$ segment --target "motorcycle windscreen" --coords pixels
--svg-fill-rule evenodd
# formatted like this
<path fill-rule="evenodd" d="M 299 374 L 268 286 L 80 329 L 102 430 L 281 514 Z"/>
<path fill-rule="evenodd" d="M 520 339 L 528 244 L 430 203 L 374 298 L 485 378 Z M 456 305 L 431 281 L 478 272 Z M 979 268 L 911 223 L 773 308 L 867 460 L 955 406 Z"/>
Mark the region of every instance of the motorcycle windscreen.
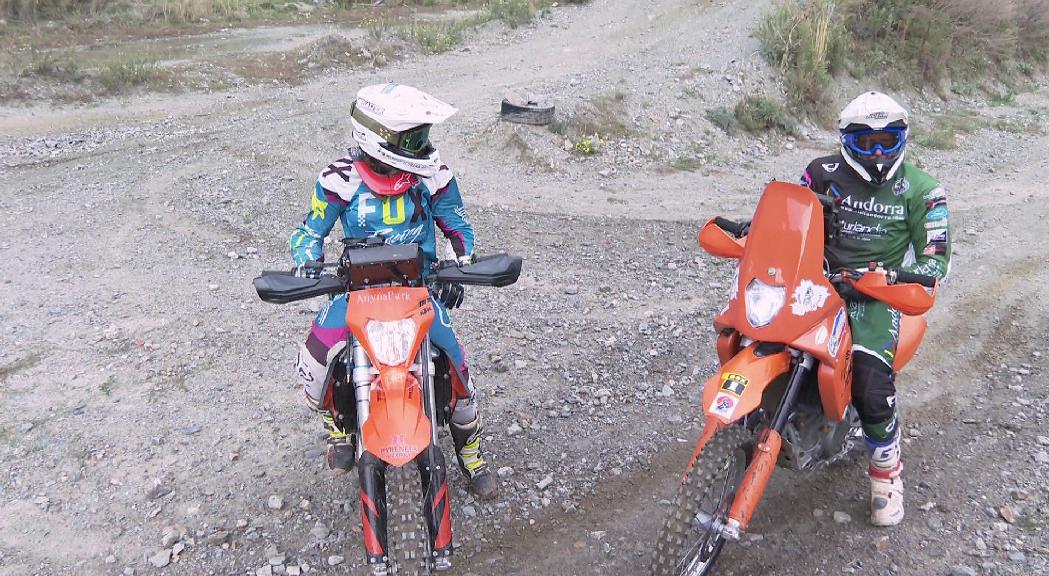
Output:
<path fill-rule="evenodd" d="M 737 285 L 732 295 L 725 319 L 738 331 L 754 340 L 789 343 L 800 337 L 824 318 L 838 309 L 842 301 L 824 274 L 824 226 L 823 209 L 814 192 L 804 187 L 784 182 L 772 181 L 764 191 L 753 218 L 738 273 Z"/>
<path fill-rule="evenodd" d="M 364 445 L 369 452 L 391 465 L 402 466 L 411 461 L 431 444 L 431 420 L 426 416 L 423 405 L 423 393 L 416 378 L 405 370 L 388 369 L 383 372 L 378 386 L 373 386 L 371 393 L 370 414 L 362 429 Z"/>

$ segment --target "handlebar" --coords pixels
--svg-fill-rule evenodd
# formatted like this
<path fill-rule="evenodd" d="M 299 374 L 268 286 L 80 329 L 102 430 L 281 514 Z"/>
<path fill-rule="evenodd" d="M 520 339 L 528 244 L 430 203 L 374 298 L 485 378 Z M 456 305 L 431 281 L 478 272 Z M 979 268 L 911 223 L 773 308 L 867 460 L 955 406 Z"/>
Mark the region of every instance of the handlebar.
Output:
<path fill-rule="evenodd" d="M 305 277 L 296 274 L 298 269 L 287 271 L 265 271 L 253 281 L 256 290 L 263 301 L 282 304 L 324 295 L 333 295 L 354 289 L 353 273 L 356 268 L 344 266 L 340 263 L 326 263 L 311 260 L 299 268 L 318 272 L 315 278 Z M 461 266 L 454 260 L 441 261 L 426 280 L 440 282 L 479 286 L 502 287 L 515 283 L 520 275 L 523 261 L 521 257 L 502 253 L 477 258 L 473 264 Z M 322 269 L 338 269 L 336 274 L 322 273 Z M 417 277 L 415 281 L 421 284 L 422 280 Z M 356 287 L 368 287 L 364 284 Z"/>
<path fill-rule="evenodd" d="M 896 270 L 893 283 L 913 283 L 921 285 L 925 287 L 932 288 L 936 287 L 937 277 Z"/>

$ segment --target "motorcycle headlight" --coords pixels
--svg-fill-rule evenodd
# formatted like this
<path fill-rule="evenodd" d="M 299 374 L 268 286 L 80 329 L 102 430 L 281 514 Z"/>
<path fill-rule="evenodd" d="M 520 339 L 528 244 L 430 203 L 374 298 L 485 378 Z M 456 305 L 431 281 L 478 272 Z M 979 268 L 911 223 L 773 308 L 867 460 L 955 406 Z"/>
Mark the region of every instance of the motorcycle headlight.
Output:
<path fill-rule="evenodd" d="M 747 318 L 752 327 L 758 328 L 768 325 L 784 306 L 786 299 L 786 288 L 781 286 L 770 286 L 754 278 L 745 290 L 745 298 Z"/>
<path fill-rule="evenodd" d="M 395 321 L 369 321 L 365 327 L 370 347 L 378 362 L 387 365 L 394 366 L 402 364 L 407 360 L 415 342 L 417 334 L 417 325 L 410 317 Z"/>

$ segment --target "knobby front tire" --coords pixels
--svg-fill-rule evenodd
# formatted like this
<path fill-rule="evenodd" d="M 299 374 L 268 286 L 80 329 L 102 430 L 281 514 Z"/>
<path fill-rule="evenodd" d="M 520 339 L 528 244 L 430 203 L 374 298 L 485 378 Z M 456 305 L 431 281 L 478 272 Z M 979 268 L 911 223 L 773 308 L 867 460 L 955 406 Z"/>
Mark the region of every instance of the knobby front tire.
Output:
<path fill-rule="evenodd" d="M 388 541 L 390 574 L 398 576 L 431 576 L 430 544 L 422 508 L 424 500 L 418 472 L 413 462 L 400 467 L 388 466 L 386 474 L 388 510 Z"/>
<path fill-rule="evenodd" d="M 679 485 L 671 510 L 658 538 L 651 574 L 655 576 L 705 576 L 710 574 L 725 542 L 723 537 L 707 538 L 707 532 L 693 525 L 693 521 L 700 509 L 710 515 L 724 516 L 731 505 L 747 464 L 745 447 L 752 439 L 752 434 L 743 426 L 731 425 L 718 432 L 702 450 L 684 482 Z"/>

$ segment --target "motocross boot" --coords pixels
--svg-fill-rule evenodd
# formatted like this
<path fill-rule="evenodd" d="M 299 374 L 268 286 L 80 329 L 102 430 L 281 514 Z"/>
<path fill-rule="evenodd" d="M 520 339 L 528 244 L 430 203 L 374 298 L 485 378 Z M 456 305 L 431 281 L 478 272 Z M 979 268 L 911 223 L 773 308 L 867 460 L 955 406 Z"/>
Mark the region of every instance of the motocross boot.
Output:
<path fill-rule="evenodd" d="M 866 439 L 869 456 L 869 474 L 871 482 L 871 510 L 870 521 L 872 525 L 882 527 L 896 526 L 904 519 L 902 467 L 899 435 L 897 431 L 890 439 L 881 441 L 868 437 Z"/>
<path fill-rule="evenodd" d="M 333 475 L 341 475 L 352 470 L 356 462 L 356 454 L 357 442 L 355 433 L 347 433 L 338 426 L 331 414 L 326 412 L 321 414 L 325 429 L 328 433 L 326 458 L 328 467 Z"/>
<path fill-rule="evenodd" d="M 480 447 L 482 431 L 479 415 L 470 423 L 463 426 L 449 421 L 450 431 L 456 451 L 457 460 L 462 471 L 470 480 L 470 490 L 477 496 L 483 499 L 493 498 L 498 489 L 498 483 L 495 475 L 484 459 Z"/>

